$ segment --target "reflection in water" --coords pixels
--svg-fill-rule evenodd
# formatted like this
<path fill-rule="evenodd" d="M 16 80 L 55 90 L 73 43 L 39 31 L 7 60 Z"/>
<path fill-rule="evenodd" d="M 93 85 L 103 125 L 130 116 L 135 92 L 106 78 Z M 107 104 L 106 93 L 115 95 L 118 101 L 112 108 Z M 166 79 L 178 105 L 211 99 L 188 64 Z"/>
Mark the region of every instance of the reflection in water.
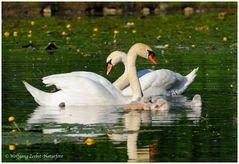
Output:
<path fill-rule="evenodd" d="M 120 141 L 122 142 L 124 138 L 126 142 L 127 140 L 127 146 L 128 162 L 138 162 L 142 161 L 146 162 L 149 161 L 153 161 L 153 156 L 156 150 L 157 145 L 153 144 L 146 147 L 141 148 L 137 148 L 137 141 L 141 123 L 150 123 L 153 125 L 155 124 L 164 125 L 166 124 L 167 126 L 171 124 L 176 120 L 178 120 L 182 117 L 180 116 L 185 114 L 184 112 L 186 112 L 186 118 L 187 116 L 188 120 L 193 120 L 194 123 L 198 122 L 200 118 L 201 114 L 201 107 L 191 107 L 191 109 L 189 108 L 185 111 L 177 111 L 177 109 L 172 109 L 160 111 L 161 110 L 155 111 L 132 111 L 128 113 L 125 113 L 123 117 L 124 119 L 124 126 L 125 130 L 123 131 L 126 133 L 118 133 L 108 134 L 108 135 L 112 141 Z M 182 96 L 178 96 L 176 97 L 172 97 L 170 98 L 170 102 L 172 107 L 177 106 L 190 107 L 188 106 L 187 105 L 187 101 L 186 97 Z"/>
<path fill-rule="evenodd" d="M 116 123 L 118 118 L 119 118 L 119 114 L 118 113 L 120 109 L 118 107 L 112 106 L 69 106 L 64 108 L 54 107 L 48 107 L 38 106 L 34 111 L 34 112 L 28 120 L 27 122 L 30 124 L 37 123 L 47 123 L 51 122 L 59 124 L 64 124 L 62 123 L 71 124 L 82 124 L 86 125 L 90 124 L 111 123 Z"/>
<path fill-rule="evenodd" d="M 113 124 L 117 123 L 120 116 L 119 114 L 120 108 L 116 106 L 69 106 L 64 108 L 54 107 L 48 107 L 40 106 L 36 108 L 27 121 L 29 129 L 33 128 L 37 125 L 44 124 L 43 131 L 44 134 L 54 134 L 75 137 L 95 137 L 100 135 L 104 135 L 108 127 L 106 125 L 104 129 L 98 130 L 100 129 L 93 129 L 94 126 L 90 125 L 103 124 Z M 65 124 L 72 124 L 70 129 L 63 125 Z M 50 125 L 45 123 L 52 123 L 55 125 Z M 78 123 L 80 125 L 74 125 Z"/>
<path fill-rule="evenodd" d="M 196 122 L 200 119 L 201 113 L 201 107 L 190 107 L 186 105 L 187 99 L 183 96 L 173 97 L 167 99 L 171 104 L 171 109 L 166 110 L 144 111 L 140 111 L 122 112 L 122 108 L 118 106 L 96 106 L 74 107 L 69 106 L 65 108 L 51 107 L 42 107 L 40 106 L 35 109 L 31 116 L 28 120 L 28 124 L 32 125 L 48 123 L 55 123 L 59 125 L 52 127 L 53 126 L 48 127 L 44 126 L 43 131 L 44 134 L 60 134 L 66 136 L 71 136 L 78 137 L 76 136 L 87 137 L 95 137 L 101 135 L 108 135 L 110 139 L 113 143 L 127 142 L 127 148 L 128 160 L 129 162 L 146 161 L 152 161 L 153 156 L 155 153 L 157 145 L 154 144 L 150 145 L 146 145 L 140 148 L 137 147 L 138 137 L 140 130 L 141 124 L 147 125 L 168 126 L 172 124 L 176 121 L 186 116 L 188 120 L 192 120 L 194 124 Z M 58 124 L 77 124 L 84 125 L 88 126 L 86 132 L 82 131 L 75 131 L 73 130 L 70 134 L 63 128 Z M 107 130 L 99 131 L 99 127 L 107 128 L 106 124 L 110 124 Z M 123 126 L 118 127 L 121 117 L 123 120 Z M 184 107 L 180 108 L 177 107 Z"/>

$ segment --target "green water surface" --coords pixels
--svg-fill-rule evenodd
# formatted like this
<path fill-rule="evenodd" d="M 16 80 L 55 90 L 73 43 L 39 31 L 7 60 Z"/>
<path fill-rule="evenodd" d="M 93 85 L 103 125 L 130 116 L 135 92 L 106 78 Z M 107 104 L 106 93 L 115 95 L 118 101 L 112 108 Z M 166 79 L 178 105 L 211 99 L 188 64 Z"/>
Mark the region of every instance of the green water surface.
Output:
<path fill-rule="evenodd" d="M 222 19 L 218 19 L 218 13 L 212 14 L 196 14 L 189 16 L 178 15 L 152 16 L 143 17 L 139 16 L 119 16 L 109 17 L 53 18 L 3 19 L 2 52 L 2 151 L 3 161 L 89 161 L 93 162 L 100 161 L 124 161 L 192 162 L 196 161 L 215 162 L 223 161 L 232 162 L 237 161 L 237 15 L 229 14 Z M 41 81 L 42 77 L 53 74 L 75 71 L 92 71 L 107 78 L 112 82 L 117 79 L 123 71 L 123 64 L 114 67 L 110 76 L 106 76 L 106 58 L 109 53 L 115 50 L 119 50 L 127 52 L 131 45 L 138 42 L 149 44 L 155 52 L 159 65 L 153 65 L 144 59 L 137 59 L 137 69 L 169 69 L 185 75 L 195 68 L 199 67 L 198 75 L 193 83 L 181 97 L 190 100 L 196 94 L 200 94 L 203 102 L 203 107 L 194 109 L 175 105 L 167 111 L 141 111 L 123 112 L 122 108 L 117 106 L 105 107 L 79 107 L 62 110 L 58 109 L 38 107 L 34 100 L 24 87 L 21 80 L 25 80 L 41 90 L 49 91 L 54 88 L 45 88 Z M 14 116 L 21 132 L 13 132 L 14 125 L 8 122 L 8 116 Z M 52 52 L 45 51 L 48 43 L 54 41 L 58 49 Z M 21 47 L 28 45 L 30 40 L 34 47 L 25 48 Z M 92 145 L 86 143 L 87 138 L 95 141 Z M 15 145 L 15 150 L 9 150 L 9 144 Z M 127 22 L 134 22 L 133 26 L 127 26 Z M 19 33 L 17 37 L 12 36 L 14 31 Z M 11 36 L 4 36 L 4 32 L 9 32 Z M 71 25 L 70 29 L 65 26 Z M 118 34 L 113 33 L 118 30 Z M 32 20 L 35 24 L 31 25 Z"/>

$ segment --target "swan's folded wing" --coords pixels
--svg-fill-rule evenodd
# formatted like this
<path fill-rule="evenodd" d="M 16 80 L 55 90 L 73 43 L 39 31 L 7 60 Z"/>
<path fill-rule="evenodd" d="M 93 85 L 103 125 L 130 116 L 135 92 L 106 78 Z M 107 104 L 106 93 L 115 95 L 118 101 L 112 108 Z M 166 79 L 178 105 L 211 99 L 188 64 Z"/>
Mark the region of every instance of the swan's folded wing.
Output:
<path fill-rule="evenodd" d="M 167 89 L 169 85 L 173 84 L 176 80 L 175 76 L 171 73 L 172 72 L 167 70 L 161 69 L 160 69 L 147 74 L 140 78 L 140 82 L 142 89 L 143 90 L 147 90 L 147 89 L 156 87 L 159 88 Z"/>
<path fill-rule="evenodd" d="M 156 86 L 165 88 L 167 90 L 177 90 L 183 87 L 184 83 L 185 84 L 187 80 L 185 77 L 178 73 L 165 69 L 161 69 L 154 72 L 158 74 L 157 77 L 157 81 L 155 84 Z"/>
<path fill-rule="evenodd" d="M 187 81 L 187 80 L 185 77 L 178 73 L 165 69 L 161 69 L 147 74 L 141 78 L 140 79 L 141 86 L 143 91 L 154 92 L 164 93 L 177 91 L 184 87 L 184 86 Z"/>
<path fill-rule="evenodd" d="M 73 72 L 69 73 L 59 74 L 52 75 L 45 77 L 42 78 L 44 84 L 45 84 L 48 86 L 55 85 L 58 89 L 63 90 L 71 90 L 78 91 L 85 90 L 88 88 L 85 88 L 83 84 L 90 81 L 99 86 L 101 86 L 105 88 L 109 92 L 111 92 L 116 89 L 108 80 L 101 76 L 97 74 L 92 72 L 79 71 L 77 72 Z"/>
<path fill-rule="evenodd" d="M 60 80 L 68 76 L 70 73 L 65 73 L 61 74 L 56 74 L 47 76 L 42 78 L 42 82 L 48 86 L 55 85 L 58 81 L 59 80 Z"/>
<path fill-rule="evenodd" d="M 187 81 L 187 78 L 186 77 L 181 75 L 182 74 L 176 73 L 174 73 L 175 81 L 170 88 L 170 90 L 182 90 L 184 87 Z"/>
<path fill-rule="evenodd" d="M 140 83 L 142 91 L 147 95 L 151 95 L 151 94 L 155 95 L 160 94 L 158 95 L 164 94 L 170 84 L 174 83 L 176 81 L 175 77 L 172 77 L 170 73 L 171 72 L 166 71 L 162 69 L 154 71 L 152 71 L 147 73 L 143 76 L 139 78 Z M 132 95 L 132 92 L 130 87 L 126 87 L 122 92 L 123 94 L 129 96 L 127 95 Z"/>
<path fill-rule="evenodd" d="M 100 83 L 102 83 L 102 81 L 106 81 L 101 79 L 100 80 L 100 76 L 94 73 L 81 71 L 79 71 L 77 72 L 66 73 L 60 74 L 56 74 L 48 76 L 42 78 L 43 83 L 47 86 L 55 85 L 58 89 L 62 89 L 73 88 L 80 86 L 79 82 L 76 80 L 79 80 L 81 78 L 87 78 L 92 80 L 97 81 Z M 63 82 L 64 80 L 65 84 Z"/>
<path fill-rule="evenodd" d="M 57 77 L 52 77 L 46 80 L 42 80 L 44 81 L 42 82 L 48 86 L 55 85 L 57 89 L 64 90 L 69 90 L 78 89 L 84 86 L 81 85 L 82 81 L 82 78 L 78 77 L 78 78 L 71 76 L 63 76 L 59 77 L 55 76 Z"/>

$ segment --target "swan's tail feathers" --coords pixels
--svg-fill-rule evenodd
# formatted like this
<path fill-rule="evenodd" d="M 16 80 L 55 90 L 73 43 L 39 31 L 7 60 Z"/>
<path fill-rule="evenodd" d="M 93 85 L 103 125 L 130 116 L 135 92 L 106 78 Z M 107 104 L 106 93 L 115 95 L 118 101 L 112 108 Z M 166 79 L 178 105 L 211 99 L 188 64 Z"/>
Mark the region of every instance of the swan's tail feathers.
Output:
<path fill-rule="evenodd" d="M 45 102 L 48 100 L 49 96 L 50 93 L 45 92 L 38 89 L 34 87 L 25 81 L 22 81 L 28 91 L 34 98 L 34 99 L 38 104 L 43 106 L 47 104 Z"/>
<path fill-rule="evenodd" d="M 196 74 L 199 68 L 198 66 L 197 68 L 192 71 L 192 72 L 187 75 L 186 74 L 187 81 L 185 85 L 187 87 L 192 83 L 197 75 L 198 74 Z"/>
<path fill-rule="evenodd" d="M 178 90 L 177 89 L 177 94 L 182 94 L 194 80 L 197 75 L 198 74 L 196 74 L 199 68 L 198 66 L 196 69 L 195 69 L 187 75 L 185 76 L 186 78 L 186 80 L 182 87 Z"/>

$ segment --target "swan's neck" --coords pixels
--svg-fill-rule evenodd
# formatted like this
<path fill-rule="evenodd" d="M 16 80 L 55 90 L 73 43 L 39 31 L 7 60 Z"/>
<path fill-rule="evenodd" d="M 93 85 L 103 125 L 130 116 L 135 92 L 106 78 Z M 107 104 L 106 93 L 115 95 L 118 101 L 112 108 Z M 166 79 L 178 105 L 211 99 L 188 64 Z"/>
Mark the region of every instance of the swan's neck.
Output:
<path fill-rule="evenodd" d="M 124 58 L 122 58 L 122 63 L 123 61 L 124 67 L 125 67 L 124 72 L 113 84 L 118 90 L 122 90 L 128 86 L 129 82 L 127 74 L 127 61 L 126 57 Z"/>
<path fill-rule="evenodd" d="M 135 53 L 134 49 L 130 49 L 127 56 L 127 65 L 126 63 L 128 77 L 129 81 L 132 91 L 133 98 L 138 98 L 143 96 L 142 91 L 139 80 L 137 76 L 137 72 L 135 64 L 137 56 L 137 53 Z"/>

